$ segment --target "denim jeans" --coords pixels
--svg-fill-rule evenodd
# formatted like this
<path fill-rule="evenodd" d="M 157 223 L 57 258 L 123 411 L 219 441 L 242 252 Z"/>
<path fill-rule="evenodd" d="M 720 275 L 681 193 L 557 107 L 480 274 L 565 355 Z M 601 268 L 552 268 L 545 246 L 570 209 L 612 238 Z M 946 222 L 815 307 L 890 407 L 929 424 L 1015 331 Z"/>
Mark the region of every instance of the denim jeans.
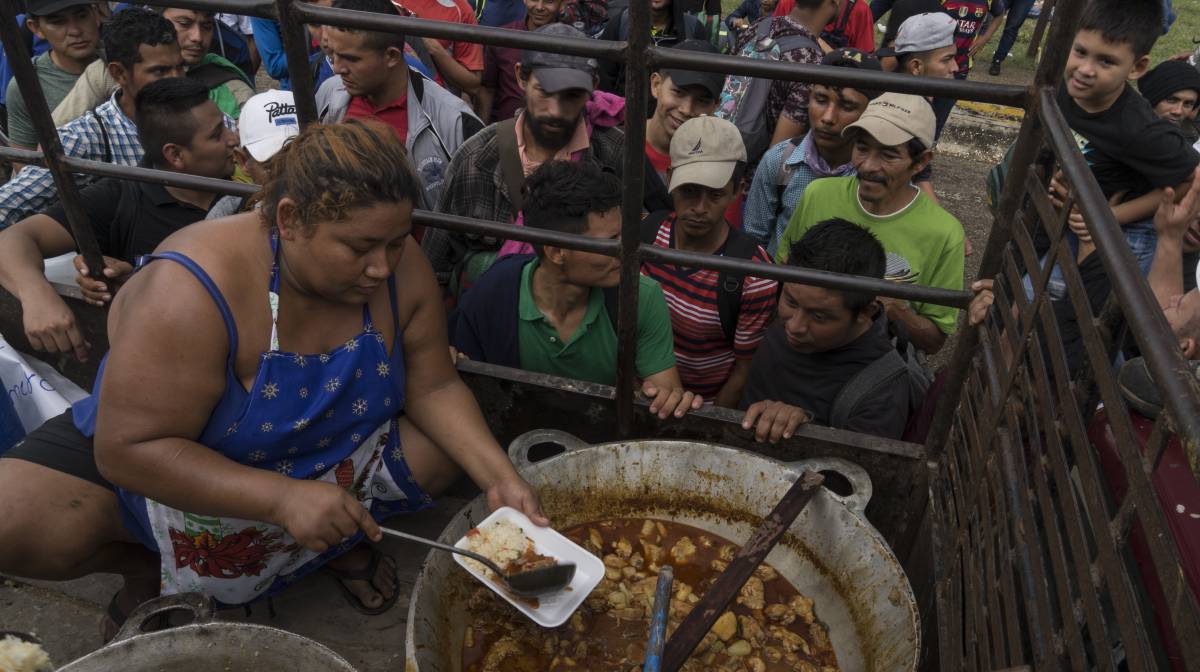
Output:
<path fill-rule="evenodd" d="M 1148 275 L 1155 253 L 1157 237 L 1152 218 L 1122 227 L 1126 241 L 1129 245 L 1143 276 Z M 1051 300 L 1062 300 L 1066 295 L 1065 280 L 1059 266 L 1055 265 L 1047 284 L 1047 292 Z M 1066 238 L 1073 257 L 1078 253 L 1078 239 L 1073 232 L 1067 231 Z M 1027 296 L 1031 301 L 1033 297 L 1032 278 L 1028 275 L 1023 279 Z M 1044 268 L 1046 257 L 1040 259 L 1040 265 Z"/>
<path fill-rule="evenodd" d="M 935 98 L 932 102 L 932 106 L 935 113 L 937 128 L 944 129 L 946 123 L 957 101 L 956 99 L 944 98 Z M 954 76 L 955 80 L 966 80 L 968 77 L 968 72 L 956 72 Z"/>
<path fill-rule="evenodd" d="M 993 57 L 992 62 L 1002 62 L 1007 57 L 1016 41 L 1021 27 L 1033 7 L 1035 0 L 1012 0 L 1008 10 L 1003 32 Z"/>

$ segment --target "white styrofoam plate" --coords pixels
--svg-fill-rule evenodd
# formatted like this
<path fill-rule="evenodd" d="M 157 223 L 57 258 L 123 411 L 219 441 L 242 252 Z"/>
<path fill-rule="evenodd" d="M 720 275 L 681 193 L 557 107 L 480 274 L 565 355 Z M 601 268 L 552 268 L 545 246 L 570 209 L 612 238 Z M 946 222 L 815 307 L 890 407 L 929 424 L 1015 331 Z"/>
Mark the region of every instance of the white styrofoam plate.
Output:
<path fill-rule="evenodd" d="M 467 564 L 464 556 L 454 554 L 455 561 L 467 571 L 539 625 L 548 628 L 556 627 L 567 621 L 574 612 L 604 577 L 605 569 L 602 560 L 555 530 L 535 525 L 521 512 L 509 507 L 500 507 L 478 524 L 477 529 L 483 530 L 496 521 L 507 520 L 518 526 L 534 544 L 536 553 L 556 558 L 559 563 L 576 563 L 576 572 L 569 586 L 564 590 L 539 596 L 537 609 L 511 595 L 500 581 L 491 579 Z M 454 546 L 467 549 L 467 538 L 465 534 Z"/>

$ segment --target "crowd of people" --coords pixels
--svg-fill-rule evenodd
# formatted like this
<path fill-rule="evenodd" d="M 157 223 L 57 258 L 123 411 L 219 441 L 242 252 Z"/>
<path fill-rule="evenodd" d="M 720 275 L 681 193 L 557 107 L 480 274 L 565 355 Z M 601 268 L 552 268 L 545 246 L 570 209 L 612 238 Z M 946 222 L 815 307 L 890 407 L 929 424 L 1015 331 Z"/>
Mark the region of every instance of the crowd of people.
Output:
<path fill-rule="evenodd" d="M 358 607 L 374 614 L 395 600 L 394 563 L 362 545 L 342 556 L 356 530 L 378 539 L 377 519 L 422 508 L 463 470 L 498 504 L 517 506 L 541 521 L 536 496 L 507 462 L 451 364 L 461 358 L 609 385 L 616 384 L 618 260 L 601 254 L 412 225 L 413 208 L 606 240 L 620 236 L 625 115 L 645 114 L 644 245 L 960 291 L 969 245 L 960 222 L 939 203 L 932 183 L 937 144 L 955 101 L 847 87 L 663 68 L 650 72 L 650 108 L 626 109 L 623 65 L 570 55 L 309 24 L 319 123 L 301 133 L 278 26 L 268 20 L 79 0 L 24 0 L 38 77 L 67 156 L 261 185 L 259 195 L 246 199 L 146 182 L 78 176 L 83 211 L 105 258 L 97 280 L 77 257 L 78 282 L 88 302 L 109 307 L 110 352 L 93 353 L 72 312 L 43 274 L 43 261 L 77 246 L 50 173 L 40 166 L 17 166 L 0 190 L 0 286 L 21 301 L 26 338 L 36 351 L 105 358 L 93 396 L 34 432 L 0 460 L 0 571 L 49 579 L 118 570 L 128 581 L 109 609 L 112 627 L 163 578 L 171 589 L 199 588 L 232 605 L 269 595 L 322 565 L 332 570 Z M 940 351 L 960 323 L 953 308 L 647 260 L 639 275 L 636 367 L 639 389 L 658 418 L 680 417 L 707 404 L 745 410 L 743 427 L 761 441 L 780 441 L 810 422 L 890 438 L 910 437 L 932 379 L 924 358 Z M 1194 289 L 1197 224 L 1195 125 L 1200 72 L 1184 61 L 1149 62 L 1163 19 L 1158 1 L 1092 0 L 1074 42 L 1057 100 L 1188 355 L 1200 355 L 1200 292 Z M 1006 14 L 1002 0 L 898 0 L 888 29 L 876 49 L 874 5 L 858 0 L 747 0 L 718 29 L 682 0 L 650 0 L 653 41 L 680 50 L 935 78 L 962 78 Z M 628 9 L 612 1 L 602 27 L 585 0 L 490 0 L 479 14 L 464 0 L 319 0 L 338 9 L 525 30 L 553 37 L 628 38 Z M 219 571 L 191 552 L 201 536 L 235 532 L 258 551 L 252 563 Z M 1090 297 L 1110 292 L 1081 218 L 1072 214 L 1071 244 Z M 38 145 L 23 91 L 7 85 L 7 139 L 16 148 Z M 1082 353 L 1077 327 L 1058 273 L 1050 282 L 1068 351 Z M 88 502 L 52 533 L 31 533 L 43 510 L 65 510 L 65 501 Z M 977 324 L 993 298 L 984 283 L 970 314 Z M 1071 186 L 1056 176 L 1052 190 L 1065 205 Z"/>

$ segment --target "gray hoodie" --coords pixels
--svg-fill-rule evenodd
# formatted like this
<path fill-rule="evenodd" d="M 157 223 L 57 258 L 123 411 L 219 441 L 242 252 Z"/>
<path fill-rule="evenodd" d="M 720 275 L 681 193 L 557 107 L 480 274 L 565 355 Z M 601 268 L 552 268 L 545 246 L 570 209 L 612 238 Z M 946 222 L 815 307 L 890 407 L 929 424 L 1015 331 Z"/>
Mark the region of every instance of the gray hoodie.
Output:
<path fill-rule="evenodd" d="M 461 144 L 484 126 L 465 102 L 410 68 L 408 94 L 408 133 L 406 145 L 410 160 L 424 188 L 424 201 L 419 207 L 430 210 L 436 209 L 450 160 Z M 316 95 L 318 115 L 322 123 L 336 123 L 343 120 L 351 99 L 340 77 L 336 75 L 323 82 Z"/>

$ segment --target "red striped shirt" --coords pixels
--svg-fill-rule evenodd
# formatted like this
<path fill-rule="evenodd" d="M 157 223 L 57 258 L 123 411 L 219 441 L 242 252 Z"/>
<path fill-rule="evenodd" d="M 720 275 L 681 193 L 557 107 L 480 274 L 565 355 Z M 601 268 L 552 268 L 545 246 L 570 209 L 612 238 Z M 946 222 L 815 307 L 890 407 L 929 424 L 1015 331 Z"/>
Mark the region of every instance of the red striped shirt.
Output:
<path fill-rule="evenodd" d="M 778 285 L 774 280 L 750 277 L 744 278 L 740 311 L 733 343 L 727 339 L 721 325 L 717 300 L 719 272 L 710 270 L 690 269 L 668 264 L 645 262 L 641 268 L 641 273 L 659 282 L 665 295 L 671 316 L 677 365 L 684 387 L 712 401 L 728 379 L 736 360 L 752 358 L 765 333 L 766 327 L 774 312 Z M 669 249 L 673 247 L 673 230 L 675 215 L 671 214 L 660 226 L 654 245 Z M 766 251 L 760 245 L 753 260 L 763 263 L 772 263 Z M 723 248 L 716 253 L 725 254 Z"/>

